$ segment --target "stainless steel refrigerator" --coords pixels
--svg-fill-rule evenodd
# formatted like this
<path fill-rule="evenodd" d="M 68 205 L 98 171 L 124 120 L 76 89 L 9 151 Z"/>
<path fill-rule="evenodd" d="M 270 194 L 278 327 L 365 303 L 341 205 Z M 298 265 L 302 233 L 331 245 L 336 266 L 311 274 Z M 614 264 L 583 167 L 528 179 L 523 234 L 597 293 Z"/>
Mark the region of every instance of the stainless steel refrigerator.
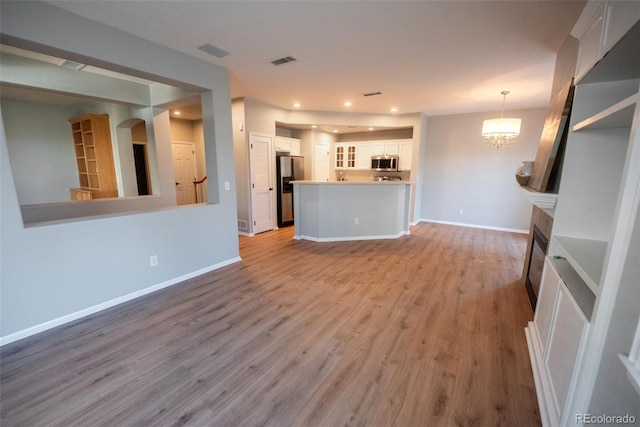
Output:
<path fill-rule="evenodd" d="M 293 186 L 289 181 L 301 180 L 305 180 L 304 169 L 304 157 L 300 156 L 286 156 L 277 156 L 276 166 L 277 176 L 277 203 L 278 225 L 280 227 L 294 225 L 293 198 Z"/>

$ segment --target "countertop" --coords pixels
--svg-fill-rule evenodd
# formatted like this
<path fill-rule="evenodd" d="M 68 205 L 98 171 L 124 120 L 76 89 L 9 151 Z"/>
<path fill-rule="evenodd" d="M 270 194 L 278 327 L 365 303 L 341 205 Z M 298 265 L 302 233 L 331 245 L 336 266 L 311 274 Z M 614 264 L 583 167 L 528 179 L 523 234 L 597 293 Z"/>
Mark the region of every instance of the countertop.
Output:
<path fill-rule="evenodd" d="M 291 184 L 306 184 L 329 185 L 392 185 L 406 185 L 413 184 L 413 181 L 400 181 L 402 180 L 394 181 L 321 181 L 301 180 L 296 181 L 290 181 Z"/>

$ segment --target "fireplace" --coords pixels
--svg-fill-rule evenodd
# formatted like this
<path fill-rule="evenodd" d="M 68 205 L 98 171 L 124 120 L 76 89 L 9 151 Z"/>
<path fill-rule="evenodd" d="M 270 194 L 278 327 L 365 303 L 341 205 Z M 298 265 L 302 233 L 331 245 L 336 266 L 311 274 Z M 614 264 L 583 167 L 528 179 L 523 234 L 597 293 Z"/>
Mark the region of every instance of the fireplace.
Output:
<path fill-rule="evenodd" d="M 532 308 L 535 309 L 541 281 L 541 279 L 545 256 L 547 251 L 548 240 L 537 226 L 535 224 L 533 227 L 531 250 L 528 262 L 526 278 L 525 284 L 529 297 Z"/>
<path fill-rule="evenodd" d="M 548 243 L 552 230 L 554 209 L 561 177 L 564 154 L 568 133 L 573 100 L 574 88 L 572 79 L 568 79 L 561 89 L 551 101 L 531 175 L 527 183 L 527 195 L 534 205 L 532 213 L 527 251 L 524 259 L 522 280 L 526 288 L 532 308 L 535 310 Z M 571 61 L 574 66 L 576 60 L 573 56 Z M 570 65 L 567 70 L 574 69 Z M 577 46 L 574 51 L 577 55 Z"/>

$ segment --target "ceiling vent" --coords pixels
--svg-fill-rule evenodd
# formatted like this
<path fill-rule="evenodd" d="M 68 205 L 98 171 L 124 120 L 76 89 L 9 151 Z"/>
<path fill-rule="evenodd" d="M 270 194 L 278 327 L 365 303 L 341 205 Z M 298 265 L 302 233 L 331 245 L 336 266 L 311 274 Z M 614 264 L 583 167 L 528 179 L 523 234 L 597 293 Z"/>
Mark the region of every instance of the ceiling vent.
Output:
<path fill-rule="evenodd" d="M 383 93 L 378 91 L 376 92 L 372 92 L 363 94 L 364 97 L 367 97 L 380 95 Z"/>
<path fill-rule="evenodd" d="M 198 49 L 218 58 L 222 58 L 228 55 L 230 53 L 218 47 L 211 44 L 205 44 L 203 45 L 198 47 Z"/>
<path fill-rule="evenodd" d="M 282 58 L 281 58 L 271 61 L 271 64 L 277 66 L 292 62 L 296 61 L 297 59 L 291 56 L 287 56 Z"/>
<path fill-rule="evenodd" d="M 58 66 L 69 69 L 76 70 L 81 70 L 85 68 L 86 64 L 79 63 L 74 61 L 63 59 L 58 65 Z"/>

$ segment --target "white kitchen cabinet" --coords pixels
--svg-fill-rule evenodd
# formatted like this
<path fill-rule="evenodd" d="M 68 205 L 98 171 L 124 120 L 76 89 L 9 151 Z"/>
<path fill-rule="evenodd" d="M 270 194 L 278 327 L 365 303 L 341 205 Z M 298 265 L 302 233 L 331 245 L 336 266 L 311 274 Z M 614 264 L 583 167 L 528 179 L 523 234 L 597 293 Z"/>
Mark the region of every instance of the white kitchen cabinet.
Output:
<path fill-rule="evenodd" d="M 376 154 L 375 152 L 377 143 L 365 142 L 361 142 L 363 143 L 358 143 L 357 147 L 356 164 L 356 168 L 362 170 L 367 170 L 371 168 L 371 157 Z"/>
<path fill-rule="evenodd" d="M 275 139 L 275 150 L 278 152 L 285 152 L 289 153 L 291 150 L 291 141 L 286 138 L 278 137 L 276 138 Z"/>
<path fill-rule="evenodd" d="M 275 137 L 275 150 L 278 152 L 284 152 L 288 153 L 292 155 L 300 155 L 300 141 L 299 139 L 284 137 Z"/>
<path fill-rule="evenodd" d="M 334 164 L 336 169 L 356 169 L 356 158 L 357 146 L 352 143 L 335 143 L 335 160 Z"/>
<path fill-rule="evenodd" d="M 293 155 L 299 156 L 301 151 L 301 141 L 298 139 L 292 139 L 291 142 L 291 149 L 290 154 Z"/>
<path fill-rule="evenodd" d="M 403 171 L 407 171 L 411 170 L 413 146 L 412 142 L 401 142 L 399 145 L 399 170 Z"/>
<path fill-rule="evenodd" d="M 335 159 L 334 164 L 336 169 L 346 169 L 371 170 L 371 157 L 378 155 L 399 155 L 399 170 L 407 171 L 411 170 L 412 140 L 391 140 L 389 141 L 359 141 L 346 143 L 344 142 L 335 143 Z"/>
<path fill-rule="evenodd" d="M 388 141 L 390 142 L 385 142 L 384 147 L 385 145 L 385 150 L 384 154 L 389 155 L 398 155 L 399 153 L 399 142 L 397 141 Z"/>
<path fill-rule="evenodd" d="M 372 155 L 398 155 L 399 151 L 400 141 L 375 141 L 377 142 L 372 142 L 373 146 L 373 150 Z M 358 144 L 363 144 L 362 142 Z"/>
<path fill-rule="evenodd" d="M 381 141 L 378 141 L 374 142 L 368 143 L 372 145 L 372 151 L 371 155 L 384 155 L 385 153 L 385 143 Z"/>

